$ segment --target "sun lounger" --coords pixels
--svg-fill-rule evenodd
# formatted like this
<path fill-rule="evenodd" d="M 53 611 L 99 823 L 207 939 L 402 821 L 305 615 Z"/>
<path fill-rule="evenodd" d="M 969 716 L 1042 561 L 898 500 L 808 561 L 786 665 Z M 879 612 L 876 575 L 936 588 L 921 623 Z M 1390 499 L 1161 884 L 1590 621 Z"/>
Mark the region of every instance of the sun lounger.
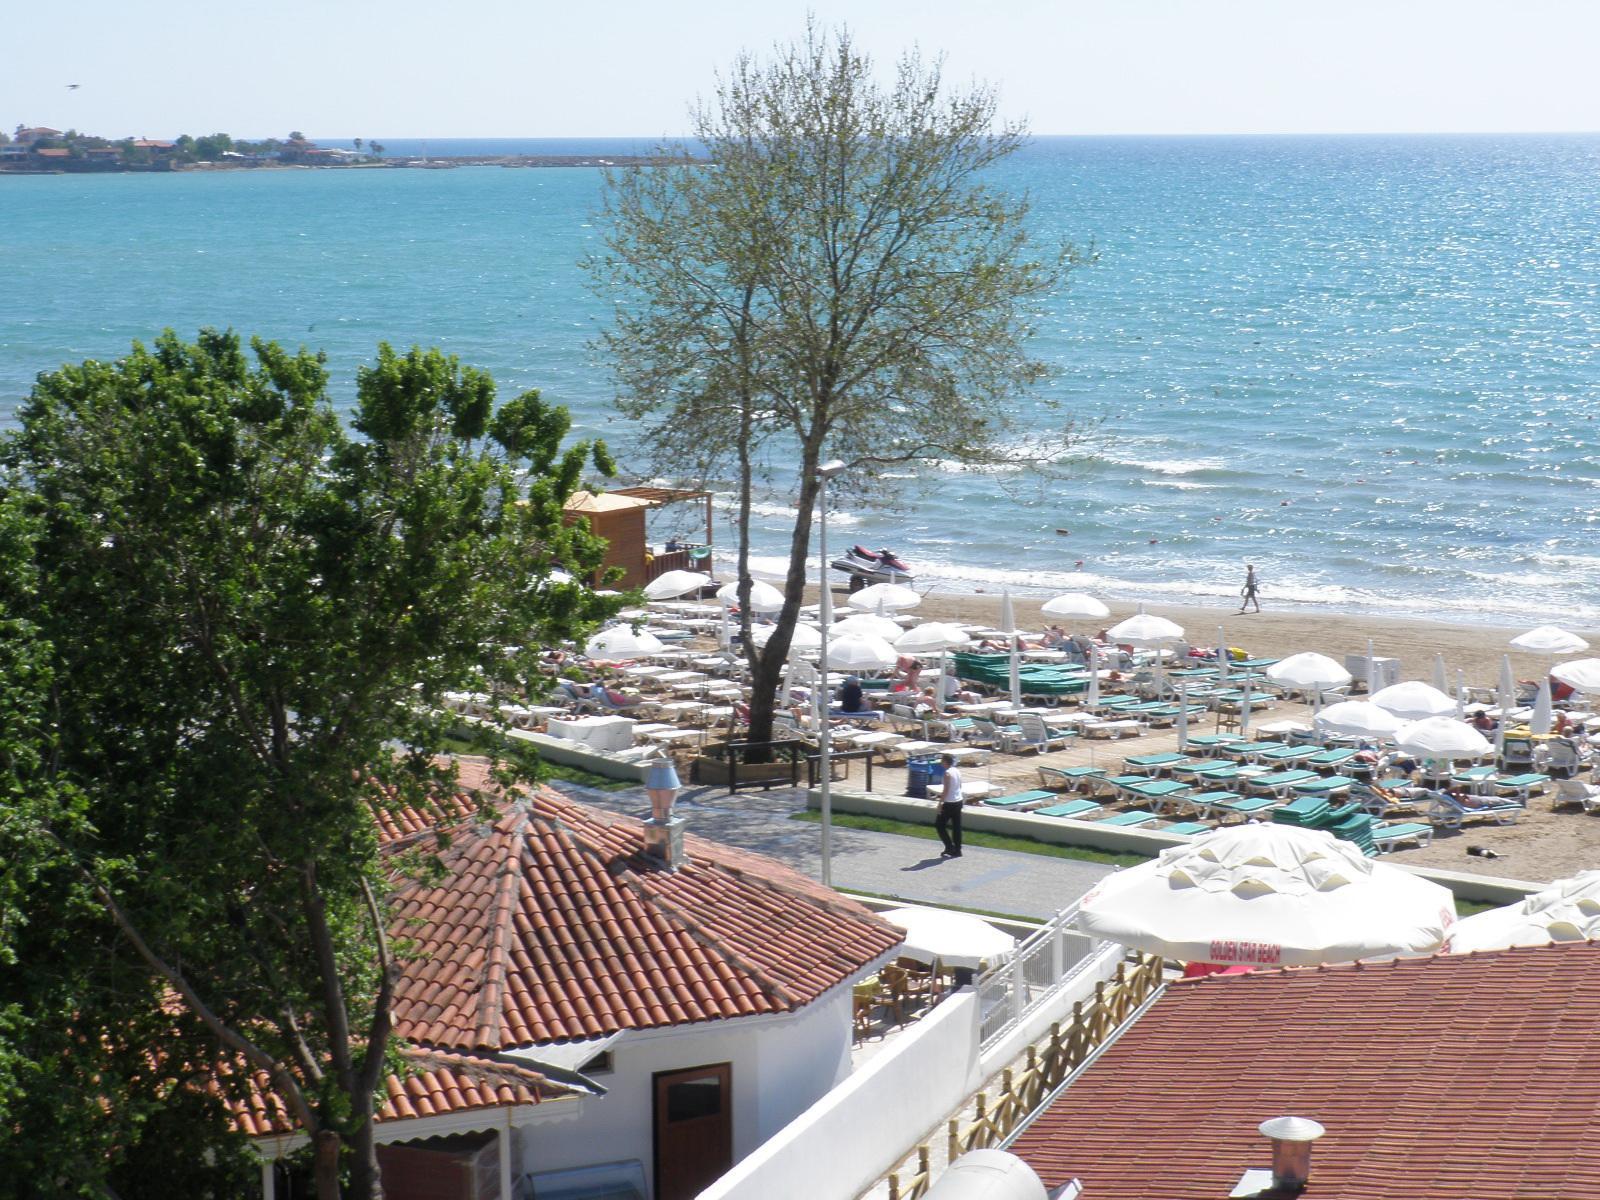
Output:
<path fill-rule="evenodd" d="M 1279 806 L 1281 802 L 1276 796 L 1267 796 L 1235 797 L 1229 801 L 1217 803 L 1213 807 L 1223 813 L 1248 817 L 1257 815 Z"/>
<path fill-rule="evenodd" d="M 1293 785 L 1291 790 L 1298 796 L 1318 796 L 1330 798 L 1344 795 L 1350 791 L 1354 783 L 1347 778 L 1319 776 Z"/>
<path fill-rule="evenodd" d="M 1270 749 L 1285 747 L 1285 743 L 1273 741 L 1235 741 L 1218 747 L 1219 756 L 1234 761 L 1252 760 L 1255 755 Z"/>
<path fill-rule="evenodd" d="M 1192 810 L 1198 815 L 1205 818 L 1212 818 L 1218 816 L 1218 810 L 1224 806 L 1236 803 L 1240 798 L 1236 793 L 1220 790 L 1215 790 L 1184 796 L 1183 801 L 1184 806 Z"/>
<path fill-rule="evenodd" d="M 1168 704 L 1149 709 L 1140 714 L 1143 720 L 1153 728 L 1170 728 L 1176 725 L 1178 718 L 1182 711 L 1181 706 Z M 1191 721 L 1197 719 L 1207 711 L 1203 705 L 1189 705 L 1187 715 Z"/>
<path fill-rule="evenodd" d="M 1592 812 L 1600 807 L 1600 785 L 1586 783 L 1575 778 L 1558 781 L 1556 793 L 1552 800 L 1552 808 L 1568 805 L 1580 805 L 1585 812 Z"/>
<path fill-rule="evenodd" d="M 1084 732 L 1087 736 L 1097 738 L 1118 738 L 1126 736 L 1136 736 L 1141 732 L 1142 726 L 1137 720 L 1126 720 L 1115 719 L 1097 721 L 1084 725 Z"/>
<path fill-rule="evenodd" d="M 1246 786 L 1249 791 L 1256 792 L 1264 790 L 1281 798 L 1287 795 L 1293 786 L 1319 777 L 1314 772 L 1303 770 L 1287 770 L 1257 776 L 1248 780 Z"/>
<path fill-rule="evenodd" d="M 1136 771 L 1149 775 L 1153 775 L 1168 767 L 1188 761 L 1187 756 L 1176 752 L 1167 752 L 1145 755 L 1131 756 L 1124 759 L 1124 766 L 1130 771 Z"/>
<path fill-rule="evenodd" d="M 1314 747 L 1283 745 L 1261 751 L 1252 756 L 1252 760 L 1260 764 L 1280 765 L 1302 763 L 1316 753 Z"/>
<path fill-rule="evenodd" d="M 1015 732 L 1007 731 L 1002 734 L 1002 747 L 1009 752 L 1030 749 L 1043 753 L 1057 748 L 1066 748 L 1076 734 L 1069 730 L 1052 730 L 1037 713 L 1019 713 Z"/>
<path fill-rule="evenodd" d="M 1431 825 L 1412 822 L 1373 825 L 1371 832 L 1372 841 L 1382 851 L 1392 851 L 1400 841 L 1415 841 L 1419 847 L 1425 847 L 1431 844 L 1434 830 Z"/>
<path fill-rule="evenodd" d="M 1315 769 L 1338 768 L 1357 756 L 1361 750 L 1351 747 L 1336 747 L 1318 751 L 1305 760 L 1303 765 Z"/>
<path fill-rule="evenodd" d="M 1139 810 L 1133 810 L 1094 822 L 1102 825 L 1126 827 L 1138 826 L 1159 819 L 1159 814 L 1154 812 Z"/>
<path fill-rule="evenodd" d="M 1189 785 L 1174 780 L 1142 779 L 1136 783 L 1116 785 L 1118 791 L 1125 794 L 1151 803 L 1159 809 L 1161 802 L 1172 796 L 1190 792 Z"/>
<path fill-rule="evenodd" d="M 1542 790 L 1551 781 L 1548 775 L 1536 773 L 1524 773 L 1512 776 L 1498 776 L 1488 781 L 1498 796 L 1514 798 L 1526 803 L 1534 790 Z"/>
<path fill-rule="evenodd" d="M 1525 810 L 1520 802 L 1487 798 L 1478 804 L 1468 805 L 1446 793 L 1430 792 L 1424 816 L 1436 827 L 1460 829 L 1467 820 L 1487 819 L 1499 824 L 1514 824 Z"/>
<path fill-rule="evenodd" d="M 1060 818 L 1082 818 L 1103 809 L 1103 805 L 1087 799 L 1078 799 L 1034 810 L 1032 815 Z"/>
<path fill-rule="evenodd" d="M 1006 795 L 986 798 L 982 803 L 991 807 L 1020 809 L 1030 805 L 1035 805 L 1055 798 L 1055 793 L 1036 789 Z"/>
<path fill-rule="evenodd" d="M 1237 742 L 1241 740 L 1237 734 L 1202 734 L 1189 736 L 1187 740 L 1188 748 L 1192 751 L 1203 753 L 1213 752 L 1219 747 Z"/>
<path fill-rule="evenodd" d="M 1211 826 L 1201 822 L 1182 822 L 1165 826 L 1159 832 L 1187 836 L 1191 836 L 1211 831 Z"/>
<path fill-rule="evenodd" d="M 1103 768 L 1086 766 L 1064 767 L 1051 767 L 1042 765 L 1037 768 L 1041 786 L 1062 788 L 1066 790 L 1072 790 L 1082 787 L 1087 787 L 1090 781 L 1105 777 L 1107 771 Z"/>

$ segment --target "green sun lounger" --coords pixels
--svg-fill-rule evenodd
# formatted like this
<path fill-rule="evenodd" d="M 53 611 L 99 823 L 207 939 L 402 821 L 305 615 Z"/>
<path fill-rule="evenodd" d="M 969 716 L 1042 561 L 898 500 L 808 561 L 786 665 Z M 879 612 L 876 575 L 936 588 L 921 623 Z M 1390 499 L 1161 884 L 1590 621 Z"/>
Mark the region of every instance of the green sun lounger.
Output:
<path fill-rule="evenodd" d="M 1106 777 L 1106 768 L 1085 766 L 1059 767 L 1039 766 L 1037 770 L 1040 778 L 1041 785 L 1050 786 L 1074 787 L 1081 786 L 1085 781 Z"/>
<path fill-rule="evenodd" d="M 1124 759 L 1124 766 L 1131 769 L 1159 769 L 1187 761 L 1187 755 L 1175 752 L 1165 752 L 1143 755 L 1131 756 Z"/>
<path fill-rule="evenodd" d="M 1497 776 L 1491 781 L 1496 793 L 1503 796 L 1507 795 L 1526 800 L 1534 789 L 1541 788 L 1550 782 L 1550 776 L 1537 773 L 1525 773 L 1517 775 Z"/>
<path fill-rule="evenodd" d="M 1279 806 L 1280 802 L 1275 796 L 1253 796 L 1241 798 L 1236 797 L 1228 801 L 1217 803 L 1214 807 L 1225 812 L 1243 816 L 1251 816 Z"/>
<path fill-rule="evenodd" d="M 987 806 L 1003 808 L 1013 808 L 1054 798 L 1056 793 L 1035 789 L 1001 796 L 985 798 L 981 803 Z"/>
<path fill-rule="evenodd" d="M 1318 777 L 1292 785 L 1292 791 L 1301 796 L 1312 796 L 1333 797 L 1348 791 L 1352 786 L 1352 781 L 1346 778 L 1326 777 Z"/>
<path fill-rule="evenodd" d="M 1032 815 L 1062 818 L 1074 818 L 1086 816 L 1087 814 L 1100 811 L 1104 806 L 1088 799 L 1078 799 L 1034 810 Z"/>
<path fill-rule="evenodd" d="M 1094 822 L 1110 826 L 1129 827 L 1141 825 L 1160 819 L 1159 814 L 1142 810 L 1133 810 Z"/>
<path fill-rule="evenodd" d="M 1239 801 L 1240 797 L 1235 793 L 1223 790 L 1212 790 L 1184 798 L 1185 804 L 1203 817 L 1211 817 L 1216 815 L 1216 810 Z"/>
<path fill-rule="evenodd" d="M 1285 770 L 1258 776 L 1248 780 L 1247 786 L 1251 790 L 1266 789 L 1276 794 L 1285 793 L 1297 784 L 1318 778 L 1315 772 L 1304 770 Z"/>
<path fill-rule="evenodd" d="M 1138 782 L 1118 784 L 1118 789 L 1143 798 L 1159 798 L 1189 791 L 1190 785 L 1174 780 L 1149 779 L 1141 777 Z"/>
<path fill-rule="evenodd" d="M 1412 822 L 1373 825 L 1371 832 L 1371 840 L 1380 850 L 1392 851 L 1398 842 L 1413 841 L 1420 847 L 1430 846 L 1433 835 L 1433 826 Z"/>
<path fill-rule="evenodd" d="M 1218 747 L 1219 753 L 1226 758 L 1237 760 L 1252 756 L 1276 748 L 1282 747 L 1286 744 L 1280 742 L 1237 741 Z"/>
<path fill-rule="evenodd" d="M 1345 763 L 1359 754 L 1360 750 L 1349 747 L 1340 747 L 1318 751 L 1306 760 L 1304 765 L 1315 768 L 1337 767 Z"/>
<path fill-rule="evenodd" d="M 1317 752 L 1311 747 L 1285 745 L 1258 752 L 1254 757 L 1258 763 L 1266 764 L 1299 763 L 1311 758 Z"/>
<path fill-rule="evenodd" d="M 1166 826 L 1158 832 L 1180 835 L 1191 836 L 1210 831 L 1212 827 L 1202 822 L 1181 822 Z"/>
<path fill-rule="evenodd" d="M 1235 743 L 1241 740 L 1237 734 L 1200 734 L 1188 736 L 1187 743 L 1191 749 L 1203 752 L 1211 751 L 1223 746 Z"/>

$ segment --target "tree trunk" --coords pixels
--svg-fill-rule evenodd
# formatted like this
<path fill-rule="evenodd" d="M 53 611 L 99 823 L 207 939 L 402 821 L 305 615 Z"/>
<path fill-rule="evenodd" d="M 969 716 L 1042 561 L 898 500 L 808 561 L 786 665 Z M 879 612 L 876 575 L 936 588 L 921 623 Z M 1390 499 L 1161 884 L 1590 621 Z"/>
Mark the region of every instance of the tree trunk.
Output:
<path fill-rule="evenodd" d="M 349 1200 L 382 1200 L 383 1192 L 380 1169 L 376 1156 L 375 1122 L 371 1114 L 351 1140 Z"/>
<path fill-rule="evenodd" d="M 314 1142 L 314 1184 L 318 1200 L 340 1200 L 340 1161 L 341 1139 L 335 1131 L 325 1129 L 318 1132 Z"/>
<path fill-rule="evenodd" d="M 752 665 L 750 716 L 750 740 L 757 743 L 771 740 L 773 719 L 778 699 L 777 692 L 802 602 L 806 567 L 808 563 L 812 517 L 817 493 L 816 468 L 818 449 L 808 444 L 803 449 L 800 471 L 800 488 L 785 586 L 784 604 L 779 613 L 776 630 Z"/>

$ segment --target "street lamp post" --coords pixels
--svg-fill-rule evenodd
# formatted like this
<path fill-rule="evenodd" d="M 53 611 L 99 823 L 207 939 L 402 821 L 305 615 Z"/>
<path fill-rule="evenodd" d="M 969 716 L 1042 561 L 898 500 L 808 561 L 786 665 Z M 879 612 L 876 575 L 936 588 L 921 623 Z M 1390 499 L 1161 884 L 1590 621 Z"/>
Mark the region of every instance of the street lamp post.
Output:
<path fill-rule="evenodd" d="M 821 618 L 820 656 L 818 685 L 821 702 L 818 706 L 819 718 L 819 757 L 821 772 L 821 882 L 831 888 L 831 745 L 828 711 L 831 706 L 828 687 L 829 628 L 831 609 L 827 573 L 829 566 L 827 547 L 827 482 L 845 469 L 845 464 L 838 460 L 830 460 L 817 468 L 820 521 L 819 537 Z"/>

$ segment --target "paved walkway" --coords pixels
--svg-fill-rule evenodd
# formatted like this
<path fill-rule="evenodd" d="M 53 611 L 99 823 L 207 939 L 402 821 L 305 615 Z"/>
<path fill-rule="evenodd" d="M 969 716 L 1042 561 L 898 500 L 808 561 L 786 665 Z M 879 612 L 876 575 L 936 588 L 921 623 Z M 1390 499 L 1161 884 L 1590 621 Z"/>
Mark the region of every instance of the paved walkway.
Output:
<path fill-rule="evenodd" d="M 939 842 L 894 834 L 833 827 L 833 883 L 842 889 L 1045 920 L 1072 903 L 1114 868 L 1094 863 L 968 845 L 959 859 L 941 859 Z M 680 794 L 675 811 L 688 819 L 688 831 L 710 839 L 767 855 L 814 878 L 820 878 L 820 825 L 791 819 L 806 803 L 804 790 L 745 791 L 733 796 L 718 788 L 687 788 Z M 649 815 L 649 802 L 642 788 L 608 792 L 555 780 L 553 786 L 569 796 L 614 811 L 640 817 Z"/>

